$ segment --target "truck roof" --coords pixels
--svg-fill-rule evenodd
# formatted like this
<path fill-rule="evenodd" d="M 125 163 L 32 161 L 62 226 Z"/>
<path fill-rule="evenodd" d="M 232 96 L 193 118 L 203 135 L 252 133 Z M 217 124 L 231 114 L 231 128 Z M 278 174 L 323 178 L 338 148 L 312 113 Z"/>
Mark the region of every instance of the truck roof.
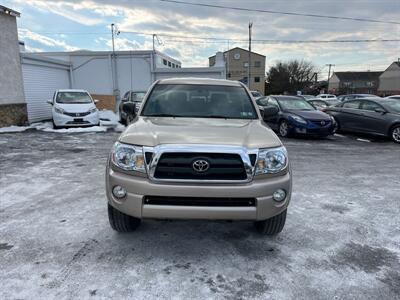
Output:
<path fill-rule="evenodd" d="M 158 84 L 188 84 L 209 85 L 230 86 L 235 86 L 240 87 L 242 86 L 240 82 L 236 81 L 220 79 L 204 78 L 169 78 L 167 79 L 163 79 L 159 80 Z"/>

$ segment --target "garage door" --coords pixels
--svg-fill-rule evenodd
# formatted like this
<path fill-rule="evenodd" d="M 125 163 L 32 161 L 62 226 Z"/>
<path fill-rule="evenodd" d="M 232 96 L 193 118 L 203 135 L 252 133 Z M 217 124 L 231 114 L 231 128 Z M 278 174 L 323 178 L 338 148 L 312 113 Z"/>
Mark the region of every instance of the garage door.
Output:
<path fill-rule="evenodd" d="M 46 66 L 26 64 L 22 64 L 22 69 L 24 84 L 24 89 L 26 101 L 27 103 L 28 117 L 30 123 L 48 119 L 51 119 L 51 106 L 46 101 L 53 98 L 52 97 L 56 89 L 66 89 L 70 88 L 69 71 L 65 69 L 55 68 Z"/>

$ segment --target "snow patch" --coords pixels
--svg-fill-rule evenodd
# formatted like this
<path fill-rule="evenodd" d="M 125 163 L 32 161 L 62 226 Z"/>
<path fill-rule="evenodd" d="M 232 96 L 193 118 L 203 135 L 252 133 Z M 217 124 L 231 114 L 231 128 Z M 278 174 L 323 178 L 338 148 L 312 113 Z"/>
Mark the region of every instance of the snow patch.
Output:
<path fill-rule="evenodd" d="M 4 127 L 0 128 L 0 133 L 7 133 L 22 132 L 26 130 L 32 128 L 29 126 L 10 126 L 8 127 Z"/>
<path fill-rule="evenodd" d="M 123 132 L 126 127 L 119 123 L 119 115 L 109 110 L 103 110 L 99 112 L 100 122 L 100 126 L 84 127 L 76 127 L 68 128 L 54 129 L 52 122 L 43 122 L 33 123 L 29 126 L 13 126 L 0 128 L 0 133 L 9 133 L 22 132 L 29 129 L 35 129 L 41 131 L 47 132 L 64 133 L 70 133 L 93 132 L 106 132 L 110 128 L 117 132 Z"/>

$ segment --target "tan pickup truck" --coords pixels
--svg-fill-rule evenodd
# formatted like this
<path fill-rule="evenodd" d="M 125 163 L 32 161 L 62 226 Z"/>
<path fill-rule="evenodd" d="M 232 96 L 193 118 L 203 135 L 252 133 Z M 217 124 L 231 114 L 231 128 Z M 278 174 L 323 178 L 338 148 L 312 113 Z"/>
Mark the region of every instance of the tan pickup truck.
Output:
<path fill-rule="evenodd" d="M 135 230 L 143 219 L 178 219 L 243 220 L 254 221 L 256 229 L 261 233 L 271 235 L 279 233 L 284 227 L 292 186 L 291 172 L 287 152 L 279 139 L 263 120 L 277 113 L 275 107 L 265 108 L 262 116 L 248 89 L 240 82 L 224 80 L 187 78 L 188 79 L 166 79 L 155 82 L 146 95 L 141 108 L 137 115 L 133 106 L 125 105 L 124 109 L 127 114 L 133 115 L 133 121 L 114 145 L 106 169 L 106 186 L 109 220 L 112 228 L 121 232 Z"/>

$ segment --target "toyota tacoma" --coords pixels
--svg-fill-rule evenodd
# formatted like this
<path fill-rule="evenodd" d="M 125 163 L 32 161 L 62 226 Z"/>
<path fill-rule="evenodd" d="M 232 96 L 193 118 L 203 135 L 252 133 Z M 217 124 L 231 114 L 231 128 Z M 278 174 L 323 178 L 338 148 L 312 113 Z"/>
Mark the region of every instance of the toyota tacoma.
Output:
<path fill-rule="evenodd" d="M 286 149 L 278 137 L 266 124 L 264 120 L 279 113 L 275 107 L 267 107 L 260 111 L 246 86 L 236 81 L 209 79 L 187 78 L 157 80 L 150 88 L 143 101 L 143 105 L 136 115 L 134 105 L 124 105 L 125 112 L 133 116 L 132 121 L 113 146 L 106 168 L 106 192 L 108 200 L 108 212 L 110 225 L 115 230 L 121 232 L 132 231 L 138 227 L 142 219 L 184 219 L 239 220 L 254 221 L 256 229 L 262 234 L 273 235 L 282 231 L 286 219 L 287 209 L 291 196 L 292 183 L 290 166 Z"/>

